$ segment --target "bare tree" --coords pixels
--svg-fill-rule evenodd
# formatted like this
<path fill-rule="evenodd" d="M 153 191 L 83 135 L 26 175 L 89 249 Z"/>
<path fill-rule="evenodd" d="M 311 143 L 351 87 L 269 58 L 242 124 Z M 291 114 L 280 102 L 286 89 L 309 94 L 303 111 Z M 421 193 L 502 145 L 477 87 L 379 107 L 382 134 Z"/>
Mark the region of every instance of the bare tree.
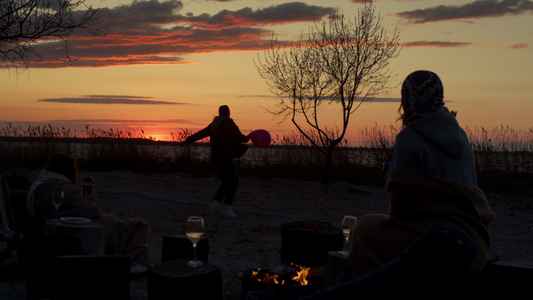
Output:
<path fill-rule="evenodd" d="M 65 42 L 65 54 L 68 59 L 68 37 L 77 29 L 83 29 L 94 35 L 102 32 L 94 27 L 97 10 L 85 4 L 85 0 L 74 1 L 64 0 L 2 0 L 0 10 L 0 66 L 4 68 L 28 67 L 28 61 L 33 55 L 40 56 L 35 47 L 41 42 L 56 40 L 61 40 Z"/>
<path fill-rule="evenodd" d="M 390 90 L 389 83 L 394 76 L 389 68 L 389 61 L 399 55 L 401 47 L 396 27 L 390 39 L 381 23 L 382 19 L 371 4 L 366 4 L 363 8 L 359 9 L 353 22 L 348 20 L 342 15 L 332 15 L 327 21 L 317 22 L 310 28 L 307 38 L 302 37 L 297 41 L 285 47 L 277 46 L 275 38 L 258 57 L 256 66 L 261 77 L 266 80 L 271 92 L 278 96 L 277 109 L 273 113 L 286 119 L 290 117 L 294 125 L 303 136 L 327 158 L 323 181 L 327 184 L 333 159 L 334 150 L 344 139 L 351 116 L 363 103 Z M 333 112 L 340 122 L 327 123 L 325 115 Z"/>

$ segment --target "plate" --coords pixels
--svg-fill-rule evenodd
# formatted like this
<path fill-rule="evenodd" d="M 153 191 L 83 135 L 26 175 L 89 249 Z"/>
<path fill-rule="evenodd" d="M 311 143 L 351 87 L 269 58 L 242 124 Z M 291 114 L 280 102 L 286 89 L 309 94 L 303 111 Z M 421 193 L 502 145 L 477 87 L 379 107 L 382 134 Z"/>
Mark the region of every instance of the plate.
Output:
<path fill-rule="evenodd" d="M 71 224 L 80 225 L 87 224 L 91 222 L 91 219 L 82 217 L 64 217 L 60 218 L 60 221 L 67 224 Z"/>

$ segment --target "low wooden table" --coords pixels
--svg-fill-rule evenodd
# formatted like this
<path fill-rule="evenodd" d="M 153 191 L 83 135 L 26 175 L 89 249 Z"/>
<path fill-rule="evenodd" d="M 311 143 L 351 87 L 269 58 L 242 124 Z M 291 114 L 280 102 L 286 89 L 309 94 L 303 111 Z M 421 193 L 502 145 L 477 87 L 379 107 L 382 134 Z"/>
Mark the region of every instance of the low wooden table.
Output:
<path fill-rule="evenodd" d="M 105 226 L 99 221 L 92 220 L 89 224 L 69 224 L 61 222 L 59 219 L 46 220 L 45 229 L 45 235 L 50 236 L 66 236 L 76 238 L 80 240 L 82 255 L 105 255 Z"/>
<path fill-rule="evenodd" d="M 191 299 L 209 299 L 211 300 L 222 299 L 222 281 L 221 272 L 219 268 L 213 265 L 205 263 L 201 266 L 193 268 L 187 265 L 188 259 L 178 259 L 163 262 L 153 266 L 148 270 L 147 277 L 148 300 L 163 299 L 174 299 L 191 297 Z"/>

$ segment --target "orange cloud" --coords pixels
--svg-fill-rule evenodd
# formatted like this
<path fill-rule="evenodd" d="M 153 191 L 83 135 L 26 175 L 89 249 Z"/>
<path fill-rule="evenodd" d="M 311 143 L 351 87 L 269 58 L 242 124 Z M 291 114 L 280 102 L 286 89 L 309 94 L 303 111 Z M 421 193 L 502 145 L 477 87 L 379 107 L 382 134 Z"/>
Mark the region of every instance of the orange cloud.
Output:
<path fill-rule="evenodd" d="M 510 47 L 512 49 L 525 49 L 529 48 L 529 44 L 525 43 L 518 43 L 520 44 L 515 44 Z"/>
<path fill-rule="evenodd" d="M 153 1 L 135 1 L 128 5 L 124 5 L 113 8 L 103 8 L 99 11 L 100 21 L 106 34 L 98 36 L 88 36 L 81 33 L 74 33 L 69 40 L 68 54 L 73 60 L 58 59 L 58 50 L 65 48 L 63 41 L 49 41 L 38 46 L 39 57 L 34 57 L 30 62 L 30 68 L 93 67 L 140 64 L 179 64 L 188 63 L 182 59 L 186 55 L 219 51 L 256 51 L 270 41 L 272 31 L 261 28 L 268 25 L 283 24 L 294 22 L 309 22 L 328 16 L 337 11 L 333 8 L 309 5 L 301 2 L 286 3 L 255 10 L 247 7 L 236 11 L 223 10 L 216 14 L 182 15 L 178 13 L 183 7 L 182 1 L 170 0 L 165 2 Z"/>

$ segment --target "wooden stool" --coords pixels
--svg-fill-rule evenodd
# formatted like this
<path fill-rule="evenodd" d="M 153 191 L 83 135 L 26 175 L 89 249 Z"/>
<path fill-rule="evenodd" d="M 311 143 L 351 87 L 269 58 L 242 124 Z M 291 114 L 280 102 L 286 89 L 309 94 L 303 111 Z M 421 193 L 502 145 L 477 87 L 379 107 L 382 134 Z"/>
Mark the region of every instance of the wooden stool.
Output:
<path fill-rule="evenodd" d="M 301 266 L 312 267 L 322 266 L 327 265 L 328 251 L 342 250 L 344 241 L 344 237 L 341 229 L 334 226 L 326 222 L 302 222 L 298 221 L 282 224 L 281 233 L 281 238 L 282 242 L 280 252 L 280 260 L 282 264 L 287 264 L 294 263 Z"/>
<path fill-rule="evenodd" d="M 57 256 L 81 255 L 82 251 L 79 239 L 67 236 L 53 236 L 31 237 L 25 236 L 21 243 L 18 255 L 23 266 L 28 298 L 49 298 L 52 293 L 53 280 L 52 271 L 54 265 L 54 261 Z"/>
<path fill-rule="evenodd" d="M 180 259 L 193 259 L 193 246 L 191 241 L 184 235 L 177 235 L 173 236 L 163 236 L 162 243 L 162 250 L 161 261 L 163 262 L 171 260 Z M 196 253 L 197 259 L 205 263 L 208 263 L 208 259 L 209 245 L 207 238 L 203 238 L 197 243 Z"/>
<path fill-rule="evenodd" d="M 128 256 L 116 255 L 110 256 L 59 256 L 55 258 L 52 275 L 53 279 L 52 281 L 53 287 L 52 299 L 79 300 L 105 299 L 124 300 L 130 300 L 130 259 Z"/>
<path fill-rule="evenodd" d="M 149 269 L 147 275 L 148 300 L 167 299 L 177 299 L 181 298 L 186 299 L 193 296 L 194 299 L 209 299 L 211 300 L 222 299 L 222 279 L 221 272 L 219 268 L 210 264 L 205 263 L 201 266 L 194 268 L 187 266 L 188 259 L 182 259 L 178 260 L 170 260 L 154 266 Z"/>

